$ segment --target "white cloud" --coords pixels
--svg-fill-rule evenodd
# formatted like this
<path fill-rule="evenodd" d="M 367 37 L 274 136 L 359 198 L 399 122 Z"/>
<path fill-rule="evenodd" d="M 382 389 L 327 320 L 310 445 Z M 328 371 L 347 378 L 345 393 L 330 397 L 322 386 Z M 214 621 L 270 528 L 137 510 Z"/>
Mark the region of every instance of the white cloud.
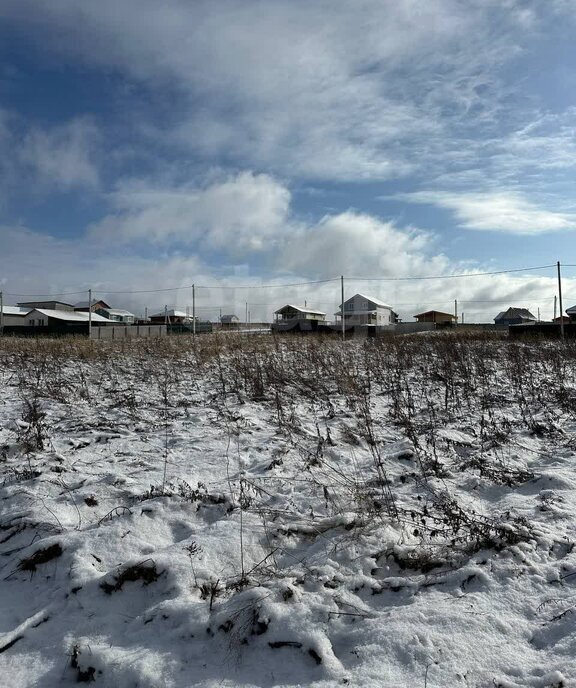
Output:
<path fill-rule="evenodd" d="M 32 128 L 28 130 L 19 149 L 19 157 L 21 162 L 37 181 L 48 187 L 55 187 L 65 190 L 80 187 L 96 187 L 98 183 L 98 171 L 93 159 L 94 150 L 98 134 L 96 127 L 86 120 L 76 119 L 51 129 Z"/>
<path fill-rule="evenodd" d="M 488 231 L 497 231 L 522 235 L 536 235 L 552 231 L 576 229 L 576 215 L 543 209 L 529 201 L 521 194 L 516 192 L 489 192 L 456 194 L 442 191 L 421 191 L 396 196 L 396 198 L 410 202 L 433 205 L 453 211 L 461 227 L 473 230 Z"/>
<path fill-rule="evenodd" d="M 118 306 L 142 312 L 145 306 L 159 311 L 164 304 L 185 308 L 191 306 L 191 284 L 197 284 L 196 299 L 199 314 L 215 318 L 221 308 L 243 317 L 248 302 L 252 320 L 269 320 L 275 310 L 288 302 L 304 303 L 326 311 L 331 318 L 341 300 L 339 279 L 323 284 L 284 287 L 287 283 L 336 278 L 344 273 L 346 294 L 361 292 L 371 294 L 391 304 L 409 322 L 415 313 L 431 308 L 452 312 L 455 298 L 468 321 L 491 321 L 498 311 L 512 305 L 542 310 L 542 317 L 551 317 L 556 275 L 474 275 L 489 267 L 452 262 L 435 248 L 435 236 L 409 228 L 402 228 L 369 215 L 349 212 L 328 216 L 313 226 L 294 222 L 289 207 L 280 204 L 278 214 L 267 215 L 276 222 L 273 234 L 257 245 L 235 240 L 233 226 L 220 224 L 218 238 L 228 236 L 228 265 L 211 261 L 211 247 L 200 241 L 197 246 L 176 251 L 160 241 L 147 251 L 135 240 L 127 247 L 98 231 L 74 240 L 57 239 L 22 227 L 0 227 L 0 284 L 8 304 L 19 300 L 15 293 L 47 295 L 93 288 L 95 293 Z M 280 183 L 243 173 L 239 183 L 271 185 Z M 131 196 L 130 207 L 133 214 L 139 203 L 147 214 L 151 204 L 146 193 L 138 200 Z M 115 294 L 127 290 L 160 290 L 177 287 L 175 291 L 139 294 Z M 576 279 L 565 279 L 565 294 L 576 293 Z M 457 273 L 470 273 L 470 278 L 441 278 Z M 214 190 L 233 182 L 229 180 L 214 186 Z M 155 218 L 164 227 L 165 221 L 161 214 Z M 172 203 L 168 203 L 169 217 L 174 215 Z M 215 220 L 209 212 L 207 222 L 212 225 Z M 223 213 L 227 223 L 235 218 Z M 405 277 L 430 279 L 397 280 Z M 280 286 L 265 289 L 262 284 Z M 217 204 L 209 206 L 212 213 Z"/>
<path fill-rule="evenodd" d="M 341 180 L 397 178 L 430 163 L 459 157 L 458 145 L 474 128 L 489 126 L 505 106 L 496 69 L 518 53 L 518 46 L 528 40 L 532 24 L 537 24 L 537 13 L 514 3 L 461 3 L 456 0 L 365 0 L 360 4 L 342 0 L 260 2 L 255 0 L 197 3 L 169 0 L 159 4 L 154 0 L 102 0 L 97 3 L 78 3 L 73 0 L 3 0 L 0 16 L 43 30 L 43 40 L 69 58 L 70 54 L 96 65 L 112 66 L 132 78 L 148 81 L 157 92 L 165 88 L 180 94 L 172 121 L 178 121 L 172 132 L 157 130 L 154 134 L 196 153 L 233 158 L 236 164 L 292 175 Z"/>
<path fill-rule="evenodd" d="M 142 240 L 162 245 L 178 242 L 206 251 L 217 250 L 232 254 L 238 259 L 244 253 L 268 250 L 286 221 L 290 200 L 290 191 L 268 175 L 243 172 L 233 177 L 214 182 L 202 188 L 192 185 L 187 185 L 159 188 L 140 181 L 126 182 L 110 197 L 116 211 L 91 227 L 90 232 L 93 237 L 113 238 L 126 243 Z"/>
<path fill-rule="evenodd" d="M 300 229 L 290 237 L 279 257 L 278 267 L 315 275 L 321 278 L 333 277 L 342 274 L 359 277 L 393 277 L 416 275 L 442 274 L 449 268 L 449 262 L 446 256 L 433 254 L 434 243 L 431 235 L 411 229 L 399 229 L 391 223 L 382 221 L 374 217 L 349 211 L 337 215 L 327 216 L 315 226 Z"/>

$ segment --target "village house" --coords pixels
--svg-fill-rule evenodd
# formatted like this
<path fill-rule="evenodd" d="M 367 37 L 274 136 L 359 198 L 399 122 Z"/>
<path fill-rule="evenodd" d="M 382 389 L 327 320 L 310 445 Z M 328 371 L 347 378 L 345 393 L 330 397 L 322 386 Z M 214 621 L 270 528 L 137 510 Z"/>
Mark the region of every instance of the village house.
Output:
<path fill-rule="evenodd" d="M 344 309 L 343 307 L 345 327 L 366 326 L 389 327 L 398 322 L 398 317 L 391 307 L 378 299 L 358 293 L 344 302 Z M 342 303 L 340 309 L 335 315 L 342 318 Z"/>
<path fill-rule="evenodd" d="M 20 302 L 16 305 L 20 306 L 18 307 L 27 308 L 29 311 L 35 308 L 73 312 L 75 307 L 71 304 L 58 301 L 50 300 L 48 301 L 38 301 Z"/>
<path fill-rule="evenodd" d="M 76 328 L 89 325 L 90 315 L 88 312 L 81 312 L 67 311 L 56 309 L 52 309 L 34 308 L 25 317 L 25 326 L 37 328 L 47 328 L 55 330 L 63 330 Z M 103 325 L 110 324 L 109 320 L 97 314 L 92 314 L 91 319 L 93 325 Z"/>
<path fill-rule="evenodd" d="M 304 332 L 317 331 L 319 325 L 326 325 L 326 313 L 324 312 L 308 308 L 306 304 L 304 307 L 288 304 L 274 312 L 275 321 L 272 325 L 272 331 L 297 331 Z"/>
<path fill-rule="evenodd" d="M 570 322 L 576 322 L 576 305 L 565 310 Z"/>
<path fill-rule="evenodd" d="M 109 309 L 111 308 L 109 304 L 102 300 L 93 299 L 92 304 L 90 310 L 97 312 L 102 309 Z M 79 302 L 74 305 L 74 310 L 81 312 L 88 312 L 89 308 L 88 300 Z"/>
<path fill-rule="evenodd" d="M 227 314 L 220 317 L 220 322 L 222 329 L 237 329 L 240 325 L 240 319 L 234 314 Z"/>
<path fill-rule="evenodd" d="M 510 307 L 505 311 L 500 312 L 494 319 L 496 325 L 513 325 L 534 322 L 536 322 L 536 318 L 528 309 L 515 307 Z"/>
<path fill-rule="evenodd" d="M 433 323 L 441 325 L 449 325 L 454 324 L 458 321 L 454 314 L 446 313 L 434 310 L 430 310 L 413 316 L 418 322 L 425 323 Z"/>
<path fill-rule="evenodd" d="M 192 324 L 193 318 L 186 312 L 174 309 L 168 309 L 164 311 L 150 315 L 149 319 L 151 323 L 165 324 Z"/>
<path fill-rule="evenodd" d="M 25 326 L 25 316 L 29 313 L 31 309 L 18 306 L 2 306 L 2 326 Z"/>
<path fill-rule="evenodd" d="M 108 319 L 113 322 L 126 324 L 127 325 L 135 324 L 136 317 L 134 314 L 126 310 L 120 309 L 114 309 L 108 307 L 93 309 L 99 315 Z"/>

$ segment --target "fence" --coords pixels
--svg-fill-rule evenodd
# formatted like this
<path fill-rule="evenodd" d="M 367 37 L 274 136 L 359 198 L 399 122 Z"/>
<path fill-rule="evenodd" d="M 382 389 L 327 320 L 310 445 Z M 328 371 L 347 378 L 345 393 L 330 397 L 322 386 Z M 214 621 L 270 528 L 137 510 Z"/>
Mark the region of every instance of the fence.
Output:
<path fill-rule="evenodd" d="M 106 325 L 104 326 L 96 326 L 92 328 L 91 339 L 101 340 L 108 339 L 123 339 L 149 337 L 161 337 L 167 335 L 167 325 Z"/>

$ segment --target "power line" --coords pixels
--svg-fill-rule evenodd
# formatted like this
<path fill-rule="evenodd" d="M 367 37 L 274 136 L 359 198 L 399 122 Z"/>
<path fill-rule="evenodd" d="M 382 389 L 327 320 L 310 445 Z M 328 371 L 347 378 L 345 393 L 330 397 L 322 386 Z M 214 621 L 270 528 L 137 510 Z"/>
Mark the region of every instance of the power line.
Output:
<path fill-rule="evenodd" d="M 166 288 L 151 290 L 131 290 L 113 291 L 102 289 L 97 291 L 100 293 L 113 294 L 129 294 L 152 293 L 156 293 L 172 291 L 178 291 L 184 289 L 192 289 L 193 286 L 197 289 L 211 289 L 215 290 L 224 289 L 232 290 L 241 289 L 263 289 L 282 288 L 320 284 L 338 281 L 341 278 L 329 278 L 331 279 L 318 280 L 294 283 L 246 285 L 237 285 L 231 286 L 227 285 L 187 285 L 171 288 Z"/>
<path fill-rule="evenodd" d="M 52 294 L 45 295 L 36 293 L 16 293 L 4 292 L 7 296 L 28 297 L 36 297 L 40 295 L 44 298 L 50 298 L 58 296 L 83 295 L 87 294 L 88 289 L 85 290 L 72 292 L 64 292 Z"/>
<path fill-rule="evenodd" d="M 331 283 L 338 282 L 340 277 L 289 283 L 238 285 L 201 285 L 193 284 L 164 288 L 136 290 L 110 290 L 103 287 L 93 290 L 93 293 L 116 295 L 121 294 L 146 294 L 174 292 L 187 289 L 192 289 L 233 290 L 278 289 Z M 468 273 L 462 273 L 447 275 L 398 277 L 345 277 L 347 282 L 384 282 L 423 281 L 475 277 L 508 274 L 555 268 L 556 264 L 529 267 L 486 272 Z M 59 296 L 65 296 L 85 294 L 89 289 L 78 291 L 56 293 L 42 296 L 47 299 Z M 38 296 L 38 293 L 32 294 L 4 292 L 7 296 L 26 297 Z M 566 264 L 565 267 L 576 267 L 572 264 Z"/>
<path fill-rule="evenodd" d="M 468 273 L 463 273 L 447 275 L 426 276 L 406 277 L 375 278 L 353 277 L 346 277 L 346 281 L 362 281 L 366 282 L 371 281 L 409 281 L 424 280 L 447 279 L 496 275 L 530 271 L 543 269 L 556 268 L 555 264 L 551 265 L 547 265 L 530 267 L 504 270 L 488 272 Z"/>

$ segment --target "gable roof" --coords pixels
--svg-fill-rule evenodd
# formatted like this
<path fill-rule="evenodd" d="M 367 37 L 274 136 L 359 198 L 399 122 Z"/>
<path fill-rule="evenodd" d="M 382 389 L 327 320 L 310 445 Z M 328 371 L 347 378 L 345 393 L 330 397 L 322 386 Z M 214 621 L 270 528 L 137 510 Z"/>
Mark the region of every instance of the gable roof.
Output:
<path fill-rule="evenodd" d="M 345 304 L 357 297 L 362 298 L 374 304 L 374 305 L 391 309 L 390 305 L 385 303 L 379 299 L 361 293 L 357 293 L 350 298 L 345 300 Z"/>
<path fill-rule="evenodd" d="M 567 314 L 576 313 L 576 305 L 575 305 L 571 307 L 565 310 L 565 311 Z"/>
<path fill-rule="evenodd" d="M 53 299 L 51 300 L 38 300 L 34 301 L 18 302 L 17 306 L 27 307 L 31 310 L 37 307 L 42 307 L 43 304 L 58 304 L 66 306 L 73 308 L 73 305 L 69 303 Z"/>
<path fill-rule="evenodd" d="M 28 314 L 33 308 L 26 308 L 18 306 L 8 306 L 4 305 L 2 308 L 3 315 L 18 316 L 24 316 Z"/>
<path fill-rule="evenodd" d="M 287 308 L 293 309 L 301 313 L 309 313 L 317 315 L 326 315 L 326 313 L 321 311 L 312 309 L 305 307 L 301 307 L 290 304 L 287 304 L 280 309 L 274 312 L 275 314 L 279 314 L 283 312 Z"/>
<path fill-rule="evenodd" d="M 132 312 L 125 310 L 121 309 L 103 308 L 102 310 L 111 315 L 130 316 L 136 317 L 135 316 Z"/>
<path fill-rule="evenodd" d="M 88 300 L 84 301 L 81 301 L 73 305 L 75 309 L 86 309 L 90 306 Z M 110 308 L 109 304 L 102 299 L 92 299 L 91 304 L 93 306 L 97 304 L 103 304 L 103 308 L 109 309 Z"/>
<path fill-rule="evenodd" d="M 170 309 L 165 312 L 164 311 L 153 314 L 148 317 L 155 318 L 164 317 L 165 315 L 169 318 L 174 317 L 184 318 L 188 318 L 192 321 L 192 315 L 182 311 L 174 309 Z"/>
<path fill-rule="evenodd" d="M 222 315 L 220 318 L 221 323 L 228 323 L 238 321 L 239 323 L 239 317 L 234 314 L 225 314 L 227 315 Z"/>
<path fill-rule="evenodd" d="M 495 321 L 499 320 L 521 318 L 523 319 L 536 320 L 535 316 L 531 314 L 529 310 L 524 308 L 510 307 L 505 311 L 502 311 L 495 317 Z"/>
<path fill-rule="evenodd" d="M 437 315 L 449 317 L 456 320 L 456 316 L 453 314 L 448 313 L 435 310 L 430 310 L 425 312 L 414 315 L 413 317 L 417 318 L 420 317 L 435 314 Z"/>
<path fill-rule="evenodd" d="M 47 317 L 70 322 L 89 322 L 89 312 L 84 312 L 66 311 L 60 310 L 35 308 L 28 312 L 31 313 L 39 313 Z M 91 319 L 93 323 L 111 323 L 109 319 L 94 313 L 92 313 Z"/>

